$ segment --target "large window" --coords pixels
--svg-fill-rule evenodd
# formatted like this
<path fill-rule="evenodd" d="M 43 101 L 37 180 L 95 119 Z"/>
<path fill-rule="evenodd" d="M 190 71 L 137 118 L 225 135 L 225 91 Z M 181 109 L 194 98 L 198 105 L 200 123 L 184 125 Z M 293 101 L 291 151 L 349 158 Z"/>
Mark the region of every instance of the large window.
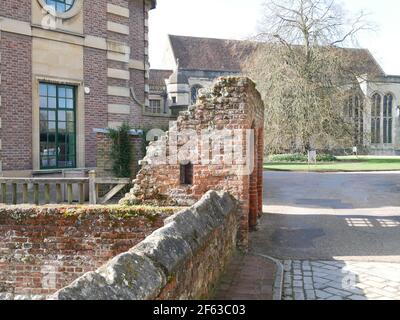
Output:
<path fill-rule="evenodd" d="M 354 141 L 355 145 L 364 145 L 364 105 L 362 97 L 358 95 L 353 95 L 349 98 L 347 110 L 349 118 L 351 118 L 354 124 Z"/>
<path fill-rule="evenodd" d="M 381 127 L 380 122 L 381 124 L 381 107 L 382 99 L 380 94 L 374 94 L 372 98 L 371 122 L 371 143 L 373 144 L 377 144 L 381 142 Z"/>
<path fill-rule="evenodd" d="M 390 94 L 388 94 L 384 96 L 383 110 L 383 143 L 390 144 L 392 143 L 392 136 L 393 114 L 393 96 Z"/>
<path fill-rule="evenodd" d="M 62 13 L 66 12 L 70 10 L 74 4 L 75 0 L 47 0 L 45 1 L 48 6 L 52 7 L 58 12 Z"/>
<path fill-rule="evenodd" d="M 66 85 L 59 85 L 47 83 L 40 83 L 40 161 L 42 169 L 72 168 L 76 167 L 76 140 L 75 87 Z"/>
<path fill-rule="evenodd" d="M 393 110 L 394 98 L 392 94 L 387 94 L 382 97 L 379 93 L 375 93 L 372 98 L 371 123 L 371 143 L 374 144 L 393 144 Z"/>

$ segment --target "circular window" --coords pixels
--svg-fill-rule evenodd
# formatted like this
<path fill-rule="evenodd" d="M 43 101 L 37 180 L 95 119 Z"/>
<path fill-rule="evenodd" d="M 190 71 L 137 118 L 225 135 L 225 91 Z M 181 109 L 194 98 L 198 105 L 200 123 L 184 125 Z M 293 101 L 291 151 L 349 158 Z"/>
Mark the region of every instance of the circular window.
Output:
<path fill-rule="evenodd" d="M 55 11 L 60 13 L 64 13 L 68 11 L 73 7 L 75 0 L 45 0 L 46 4 L 51 7 L 53 7 Z"/>
<path fill-rule="evenodd" d="M 83 0 L 37 0 L 46 12 L 58 18 L 65 19 L 70 18 L 76 15 L 81 9 Z"/>

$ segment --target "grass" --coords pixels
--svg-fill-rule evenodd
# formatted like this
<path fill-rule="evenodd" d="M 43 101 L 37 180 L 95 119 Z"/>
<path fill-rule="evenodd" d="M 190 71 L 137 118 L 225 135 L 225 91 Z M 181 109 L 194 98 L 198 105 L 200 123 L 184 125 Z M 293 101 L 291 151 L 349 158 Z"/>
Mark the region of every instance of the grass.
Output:
<path fill-rule="evenodd" d="M 266 162 L 264 165 L 264 170 L 281 171 L 298 171 L 302 172 L 306 171 L 315 172 L 360 172 L 383 171 L 400 171 L 400 157 L 389 157 L 367 156 L 347 156 L 345 157 L 337 157 L 339 161 L 331 162 L 324 162 L 313 165 L 309 165 L 308 163 L 270 163 Z"/>

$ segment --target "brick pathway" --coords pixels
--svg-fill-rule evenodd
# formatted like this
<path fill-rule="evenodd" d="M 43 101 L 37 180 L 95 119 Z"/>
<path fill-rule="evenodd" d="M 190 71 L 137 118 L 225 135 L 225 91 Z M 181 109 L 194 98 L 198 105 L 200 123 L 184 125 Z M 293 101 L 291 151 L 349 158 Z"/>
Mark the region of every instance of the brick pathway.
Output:
<path fill-rule="evenodd" d="M 288 260 L 284 262 L 284 285 L 283 300 L 400 300 L 400 264 L 394 263 L 385 263 L 345 261 L 294 261 Z"/>
<path fill-rule="evenodd" d="M 236 254 L 227 268 L 226 272 L 222 277 L 213 298 L 215 300 L 273 300 L 273 291 L 276 271 L 276 264 L 263 257 L 253 255 L 249 254 L 245 255 L 241 254 Z"/>

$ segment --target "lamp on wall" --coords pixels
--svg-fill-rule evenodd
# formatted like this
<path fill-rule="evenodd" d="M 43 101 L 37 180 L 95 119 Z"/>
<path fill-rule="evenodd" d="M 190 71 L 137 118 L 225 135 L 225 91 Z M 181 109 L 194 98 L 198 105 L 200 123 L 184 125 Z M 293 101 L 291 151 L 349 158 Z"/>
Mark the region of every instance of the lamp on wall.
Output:
<path fill-rule="evenodd" d="M 400 105 L 396 107 L 398 108 L 396 109 L 397 111 L 397 116 L 400 117 Z"/>

